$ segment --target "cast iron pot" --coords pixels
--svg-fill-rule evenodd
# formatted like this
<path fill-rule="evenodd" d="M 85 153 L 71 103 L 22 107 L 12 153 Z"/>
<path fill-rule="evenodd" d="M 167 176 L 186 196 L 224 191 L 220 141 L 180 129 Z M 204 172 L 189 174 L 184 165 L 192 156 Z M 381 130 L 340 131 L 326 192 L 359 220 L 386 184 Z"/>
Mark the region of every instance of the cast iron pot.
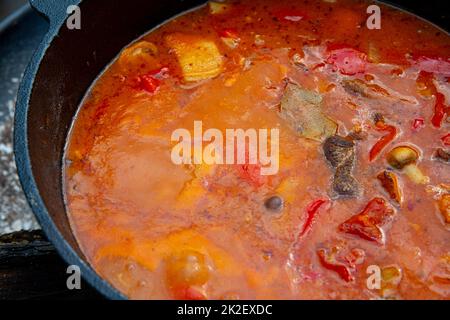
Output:
<path fill-rule="evenodd" d="M 91 84 L 123 47 L 149 30 L 177 14 L 203 4 L 206 0 L 84 0 L 31 0 L 31 5 L 49 20 L 50 28 L 34 55 L 25 73 L 19 90 L 15 118 L 15 153 L 19 176 L 27 199 L 42 228 L 61 256 L 70 264 L 79 266 L 83 277 L 95 288 L 107 297 L 113 299 L 124 299 L 125 297 L 107 283 L 89 266 L 74 237 L 66 214 L 62 189 L 62 161 L 66 137 L 79 104 Z M 81 12 L 81 30 L 70 30 L 66 27 L 67 11 L 68 5 L 79 5 Z"/>
<path fill-rule="evenodd" d="M 67 133 L 82 98 L 94 80 L 123 47 L 149 30 L 175 15 L 202 4 L 205 0 L 166 0 L 162 1 L 140 0 L 91 0 L 87 1 L 73 0 L 32 0 L 30 4 L 50 21 L 49 30 L 34 55 L 26 70 L 19 90 L 16 108 L 14 133 L 16 162 L 21 183 L 29 203 L 42 228 L 61 256 L 70 264 L 79 266 L 84 279 L 108 298 L 121 299 L 126 298 L 107 283 L 89 266 L 72 233 L 66 213 L 62 190 L 62 160 Z M 81 12 L 81 30 L 66 28 L 67 9 L 72 4 L 79 5 Z"/>

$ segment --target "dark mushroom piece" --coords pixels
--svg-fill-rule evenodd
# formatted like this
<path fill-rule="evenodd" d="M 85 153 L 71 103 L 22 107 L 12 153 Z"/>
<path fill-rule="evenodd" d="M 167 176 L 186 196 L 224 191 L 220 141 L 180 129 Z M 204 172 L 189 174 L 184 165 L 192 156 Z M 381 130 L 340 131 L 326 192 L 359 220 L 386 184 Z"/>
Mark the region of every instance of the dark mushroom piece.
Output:
<path fill-rule="evenodd" d="M 355 149 L 354 151 L 355 144 L 352 140 L 336 135 L 334 135 L 325 140 L 323 147 L 324 152 L 326 158 L 334 168 L 338 167 L 349 160 L 354 158 L 355 154 Z M 349 163 L 346 164 L 349 165 Z"/>
<path fill-rule="evenodd" d="M 359 186 L 358 182 L 356 180 L 351 174 L 338 174 L 337 170 L 333 181 L 332 187 L 334 191 L 338 194 L 342 196 L 355 196 L 358 194 Z"/>
<path fill-rule="evenodd" d="M 355 143 L 349 138 L 336 135 L 325 140 L 323 147 L 324 153 L 326 158 L 331 165 L 336 170 L 335 173 L 332 185 L 332 189 L 340 196 L 356 196 L 359 191 L 359 184 L 353 176 L 352 173 L 355 161 Z"/>

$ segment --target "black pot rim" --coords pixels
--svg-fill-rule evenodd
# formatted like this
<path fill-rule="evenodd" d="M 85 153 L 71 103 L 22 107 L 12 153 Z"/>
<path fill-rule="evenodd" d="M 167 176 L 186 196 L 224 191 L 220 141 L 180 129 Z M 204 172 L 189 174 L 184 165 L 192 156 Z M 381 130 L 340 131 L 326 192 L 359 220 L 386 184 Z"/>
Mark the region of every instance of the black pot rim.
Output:
<path fill-rule="evenodd" d="M 28 147 L 27 122 L 27 117 L 34 80 L 39 70 L 40 63 L 45 55 L 53 40 L 58 34 L 60 29 L 63 25 L 65 20 L 50 16 L 45 11 L 46 18 L 50 20 L 50 25 L 47 33 L 33 55 L 24 73 L 23 78 L 18 91 L 14 121 L 14 151 L 16 164 L 19 177 L 21 184 L 28 202 L 40 225 L 47 237 L 52 243 L 61 257 L 70 265 L 77 265 L 80 269 L 82 277 L 92 286 L 107 298 L 117 300 L 123 300 L 127 298 L 120 293 L 98 274 L 82 259 L 65 239 L 59 231 L 51 217 L 39 193 L 36 182 L 33 175 Z M 79 4 L 82 0 L 73 0 L 70 4 Z"/>

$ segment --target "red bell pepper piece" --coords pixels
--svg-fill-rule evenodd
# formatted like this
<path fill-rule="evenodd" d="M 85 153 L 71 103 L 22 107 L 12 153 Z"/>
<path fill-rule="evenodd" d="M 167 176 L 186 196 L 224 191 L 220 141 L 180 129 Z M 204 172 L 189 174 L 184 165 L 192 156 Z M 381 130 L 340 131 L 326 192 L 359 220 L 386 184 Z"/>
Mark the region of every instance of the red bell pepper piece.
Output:
<path fill-rule="evenodd" d="M 335 259 L 334 255 L 330 255 L 327 250 L 323 249 L 319 249 L 317 252 L 320 261 L 323 266 L 324 267 L 337 273 L 344 281 L 349 282 L 353 281 L 354 280 L 354 276 L 352 275 L 352 271 L 349 267 L 342 263 L 337 262 Z"/>
<path fill-rule="evenodd" d="M 439 128 L 441 127 L 442 123 L 447 111 L 447 108 L 445 104 L 445 97 L 442 93 L 438 92 L 435 93 L 436 97 L 434 114 L 431 120 L 432 123 L 434 127 Z"/>
<path fill-rule="evenodd" d="M 445 146 L 450 146 L 450 133 L 446 135 L 441 138 L 442 141 Z"/>
<path fill-rule="evenodd" d="M 236 29 L 232 28 L 226 28 L 219 31 L 219 36 L 224 38 L 228 38 L 237 39 L 238 37 L 238 33 Z"/>
<path fill-rule="evenodd" d="M 300 233 L 299 234 L 299 238 L 303 237 L 307 232 L 309 232 L 318 214 L 319 210 L 324 204 L 328 202 L 328 200 L 326 199 L 318 199 L 309 204 L 306 209 L 307 218 L 305 223 Z"/>
<path fill-rule="evenodd" d="M 340 45 L 333 45 L 328 47 L 329 55 L 326 61 L 329 64 L 333 65 L 333 69 L 345 75 L 354 75 L 360 73 L 364 73 L 366 69 L 367 62 L 367 58 L 366 54 L 352 48 L 347 47 L 343 47 Z"/>
<path fill-rule="evenodd" d="M 161 81 L 157 79 L 153 76 L 149 75 L 143 75 L 139 77 L 140 88 L 152 94 L 156 92 L 160 86 L 161 82 Z"/>
<path fill-rule="evenodd" d="M 372 161 L 376 158 L 387 145 L 394 140 L 397 134 L 397 130 L 394 126 L 390 125 L 388 125 L 383 121 L 377 121 L 375 125 L 376 130 L 382 132 L 387 132 L 387 134 L 377 141 L 377 142 L 372 148 L 369 153 L 369 160 Z"/>
<path fill-rule="evenodd" d="M 414 119 L 412 126 L 412 129 L 415 131 L 417 131 L 424 127 L 425 123 L 424 124 L 424 119 L 422 118 L 416 118 L 418 119 Z"/>
<path fill-rule="evenodd" d="M 395 213 L 393 209 L 387 205 L 385 200 L 381 198 L 375 198 L 369 202 L 362 212 L 350 218 L 339 226 L 340 231 L 358 236 L 366 240 L 376 242 L 380 244 L 384 244 L 384 234 L 381 228 L 390 221 Z"/>
<path fill-rule="evenodd" d="M 206 300 L 206 297 L 200 291 L 193 287 L 188 286 L 186 287 L 182 286 L 182 287 L 171 288 L 175 299 L 182 300 Z"/>
<path fill-rule="evenodd" d="M 312 70 L 314 71 L 320 68 L 325 66 L 325 64 L 323 63 L 319 63 L 311 67 L 311 71 Z"/>
<path fill-rule="evenodd" d="M 429 93 L 435 96 L 435 100 L 434 113 L 431 121 L 434 127 L 440 128 L 445 117 L 450 111 L 450 107 L 445 104 L 445 97 L 442 93 L 438 92 L 438 91 L 433 81 L 434 77 L 433 73 L 425 71 L 421 71 L 416 81 L 427 90 L 429 91 Z"/>
<path fill-rule="evenodd" d="M 160 87 L 162 80 L 167 77 L 169 70 L 167 67 L 162 67 L 151 71 L 144 75 L 141 75 L 136 78 L 137 84 L 137 88 L 141 90 L 144 90 L 151 94 L 154 94 Z"/>
<path fill-rule="evenodd" d="M 352 282 L 355 278 L 353 274 L 355 273 L 357 265 L 363 263 L 365 256 L 364 250 L 358 249 L 352 249 L 349 253 L 347 250 L 343 251 L 343 249 L 337 246 L 330 249 L 319 249 L 317 253 L 319 260 L 323 267 L 329 270 L 336 272 L 344 281 L 348 282 Z"/>

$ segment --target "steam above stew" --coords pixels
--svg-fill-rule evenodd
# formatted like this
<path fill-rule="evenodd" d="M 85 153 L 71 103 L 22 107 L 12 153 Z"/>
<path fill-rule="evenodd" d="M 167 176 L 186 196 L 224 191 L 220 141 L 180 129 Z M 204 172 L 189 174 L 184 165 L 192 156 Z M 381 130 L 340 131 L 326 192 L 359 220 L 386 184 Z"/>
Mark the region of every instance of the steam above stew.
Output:
<path fill-rule="evenodd" d="M 380 4 L 382 29 L 369 29 L 366 24 L 370 2 L 349 0 L 273 1 L 228 1 L 211 3 L 173 19 L 124 48 L 87 94 L 69 135 L 65 155 L 64 184 L 68 215 L 79 245 L 96 271 L 129 298 L 146 299 L 450 299 L 450 172 L 449 168 L 450 92 L 450 37 L 445 32 L 409 14 Z M 189 142 L 171 140 L 173 131 L 185 127 L 194 138 L 194 122 L 201 121 L 204 129 L 225 134 L 228 129 L 245 131 L 240 163 L 198 161 L 208 152 L 216 157 L 227 145 L 231 155 L 239 154 L 237 141 L 217 141 L 218 134 Z M 260 174 L 264 164 L 254 155 L 264 144 L 277 146 L 277 174 Z M 177 142 L 191 149 L 188 160 L 175 164 L 170 157 Z M 379 276 L 379 286 L 367 287 L 369 275 Z M 278 140 L 262 133 L 276 129 Z M 211 148 L 195 148 L 209 140 Z"/>

